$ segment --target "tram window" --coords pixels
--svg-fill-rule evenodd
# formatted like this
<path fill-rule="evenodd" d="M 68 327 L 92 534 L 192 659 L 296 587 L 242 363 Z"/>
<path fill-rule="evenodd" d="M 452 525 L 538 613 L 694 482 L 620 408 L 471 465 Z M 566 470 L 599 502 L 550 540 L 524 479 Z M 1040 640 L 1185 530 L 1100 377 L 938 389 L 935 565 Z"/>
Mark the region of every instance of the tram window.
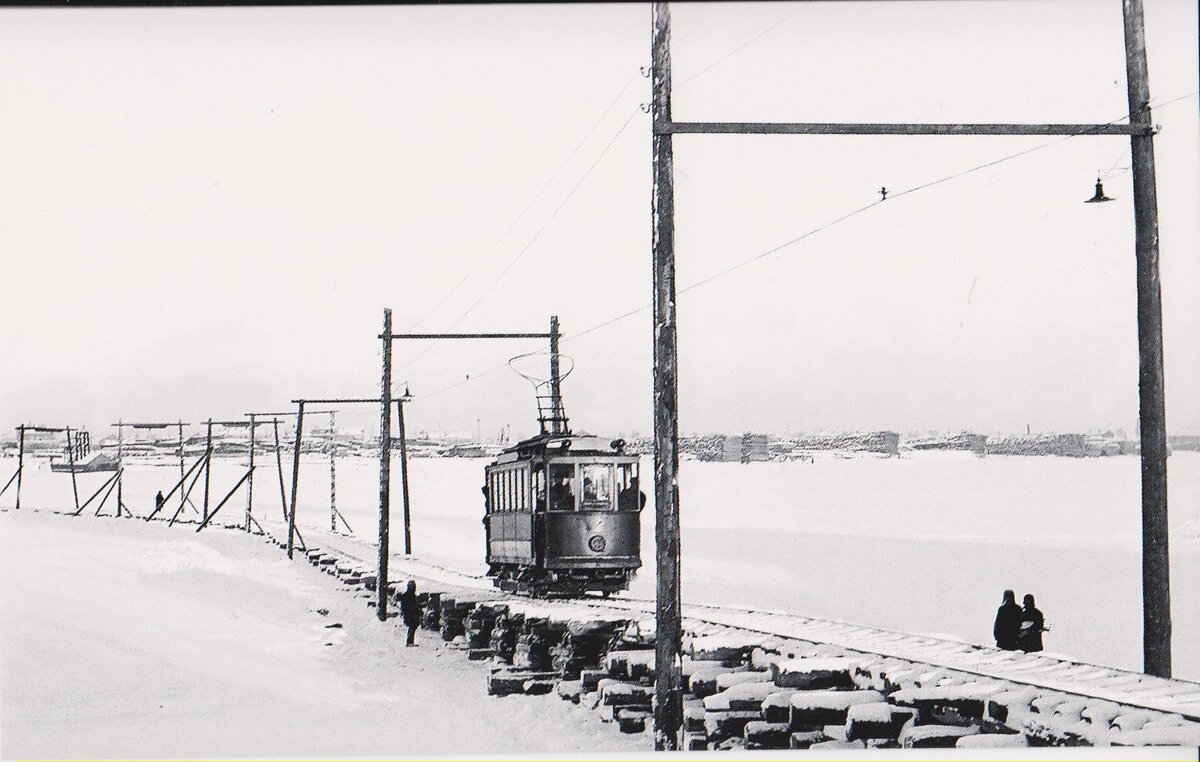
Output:
<path fill-rule="evenodd" d="M 532 477 L 533 497 L 534 503 L 531 509 L 535 511 L 540 508 L 544 508 L 546 495 L 546 483 L 544 466 L 538 465 L 532 472 Z"/>
<path fill-rule="evenodd" d="M 550 464 L 550 511 L 575 511 L 575 497 L 573 481 L 574 477 L 574 464 Z"/>
<path fill-rule="evenodd" d="M 497 492 L 496 491 L 496 474 L 493 472 L 488 474 L 487 487 L 486 487 L 488 507 L 489 512 L 493 513 L 498 511 L 498 507 L 496 501 Z"/>
<path fill-rule="evenodd" d="M 612 510 L 612 470 L 609 464 L 589 464 L 582 466 L 583 496 L 583 507 L 594 510 Z"/>
<path fill-rule="evenodd" d="M 510 512 L 514 510 L 513 489 L 513 472 L 510 470 L 504 472 L 505 486 L 505 490 L 506 510 Z"/>
<path fill-rule="evenodd" d="M 529 484 L 528 482 L 529 472 L 523 469 L 518 472 L 519 492 L 518 509 L 522 511 L 529 511 Z"/>
<path fill-rule="evenodd" d="M 641 506 L 638 475 L 638 467 L 636 463 L 616 465 L 617 485 L 617 505 L 619 511 L 637 511 Z"/>

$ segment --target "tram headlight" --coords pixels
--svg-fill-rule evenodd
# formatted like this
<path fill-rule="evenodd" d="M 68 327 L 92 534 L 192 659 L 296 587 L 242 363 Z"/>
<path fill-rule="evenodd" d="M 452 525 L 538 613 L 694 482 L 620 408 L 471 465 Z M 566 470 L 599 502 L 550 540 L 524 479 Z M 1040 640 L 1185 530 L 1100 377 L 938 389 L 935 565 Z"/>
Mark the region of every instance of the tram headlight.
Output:
<path fill-rule="evenodd" d="M 598 553 L 604 551 L 606 547 L 606 541 L 604 537 L 600 535 L 592 535 L 588 541 L 588 547 L 593 551 Z"/>

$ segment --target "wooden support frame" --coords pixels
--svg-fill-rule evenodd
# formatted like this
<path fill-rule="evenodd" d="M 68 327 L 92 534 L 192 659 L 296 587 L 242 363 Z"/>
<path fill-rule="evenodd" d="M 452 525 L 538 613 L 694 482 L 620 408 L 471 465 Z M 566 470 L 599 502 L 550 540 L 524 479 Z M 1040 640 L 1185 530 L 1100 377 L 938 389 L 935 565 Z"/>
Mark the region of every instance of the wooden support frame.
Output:
<path fill-rule="evenodd" d="M 15 506 L 14 510 L 20 510 L 23 481 L 23 474 L 26 432 L 30 431 L 40 433 L 58 433 L 67 432 L 69 445 L 69 429 L 61 427 L 52 427 L 24 424 L 16 426 L 18 434 L 18 464 L 14 477 L 16 481 Z M 13 482 L 11 477 L 9 483 Z M 1 495 L 4 490 L 0 490 Z"/>
<path fill-rule="evenodd" d="M 114 474 L 103 482 L 99 488 L 69 515 L 74 516 L 80 515 L 102 491 L 114 484 L 119 478 L 121 474 L 121 469 L 119 468 Z M 99 509 L 98 507 L 95 515 L 99 515 Z"/>
<path fill-rule="evenodd" d="M 211 512 L 207 512 L 201 524 L 197 527 L 196 532 L 203 530 L 215 517 L 220 510 L 236 492 L 239 488 L 251 478 L 252 470 L 248 469 L 239 480 L 218 503 Z"/>
<path fill-rule="evenodd" d="M 188 469 L 185 474 L 171 489 L 166 496 L 164 496 L 162 505 L 157 506 L 145 519 L 147 522 L 151 520 L 161 511 L 162 507 L 178 489 L 182 487 L 188 476 L 204 462 L 205 458 L 201 457 Z"/>
<path fill-rule="evenodd" d="M 651 26 L 652 65 L 653 221 L 653 309 L 656 536 L 658 550 L 655 741 L 657 750 L 679 750 L 682 724 L 682 687 L 678 669 L 682 644 L 680 627 L 677 368 L 677 346 L 673 206 L 673 134 L 1000 135 L 1126 135 L 1130 136 L 1134 195 L 1139 374 L 1139 416 L 1141 443 L 1143 633 L 1144 669 L 1149 675 L 1171 677 L 1171 622 L 1169 580 L 1166 441 L 1159 250 L 1154 151 L 1142 0 L 1122 0 L 1128 99 L 1128 124 L 1011 124 L 673 122 L 671 114 L 670 13 L 666 0 L 653 4 Z"/>
<path fill-rule="evenodd" d="M 162 429 L 170 429 L 174 428 L 178 430 L 176 443 L 179 449 L 180 461 L 180 472 L 182 477 L 185 463 L 184 451 L 183 427 L 192 424 L 179 420 L 172 422 L 126 422 L 121 419 L 109 426 L 117 429 L 118 443 L 118 470 L 123 473 L 124 443 L 124 429 L 152 431 Z M 133 518 L 134 514 L 123 501 L 123 475 L 117 482 L 117 517 L 123 509 L 129 518 Z M 181 499 L 181 506 L 186 505 L 188 501 Z M 151 516 L 156 515 L 157 511 L 152 512 Z M 193 509 L 200 513 L 193 504 Z"/>
<path fill-rule="evenodd" d="M 191 483 L 182 494 L 183 500 L 169 521 L 169 526 L 173 526 L 180 514 L 186 506 L 188 496 L 194 488 L 207 468 L 209 457 L 205 453 L 200 460 L 206 467 L 196 472 L 192 479 Z"/>

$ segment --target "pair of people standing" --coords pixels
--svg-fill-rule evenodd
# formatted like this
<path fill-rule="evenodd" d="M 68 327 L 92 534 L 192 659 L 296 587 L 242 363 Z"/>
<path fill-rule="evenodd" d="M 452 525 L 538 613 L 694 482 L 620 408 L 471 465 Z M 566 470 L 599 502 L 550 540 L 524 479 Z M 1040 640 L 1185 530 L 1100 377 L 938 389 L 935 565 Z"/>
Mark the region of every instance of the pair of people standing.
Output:
<path fill-rule="evenodd" d="M 1005 590 L 1003 596 L 1003 601 L 997 612 L 993 632 L 997 648 L 1004 650 L 1018 650 L 1026 652 L 1037 652 L 1043 650 L 1042 633 L 1047 630 L 1042 612 L 1036 608 L 1034 596 L 1027 593 L 1023 598 L 1023 607 L 1016 604 L 1014 590 Z"/>

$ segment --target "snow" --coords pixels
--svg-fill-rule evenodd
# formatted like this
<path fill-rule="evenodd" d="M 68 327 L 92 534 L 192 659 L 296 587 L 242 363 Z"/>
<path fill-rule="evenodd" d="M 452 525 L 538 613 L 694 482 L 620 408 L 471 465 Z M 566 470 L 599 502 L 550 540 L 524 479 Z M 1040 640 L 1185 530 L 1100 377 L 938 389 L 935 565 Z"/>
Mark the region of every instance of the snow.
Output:
<path fill-rule="evenodd" d="M 791 707 L 798 709 L 818 709 L 847 710 L 856 704 L 885 702 L 885 697 L 881 693 L 874 691 L 845 691 L 829 690 L 827 691 L 799 691 L 791 697 Z"/>
<path fill-rule="evenodd" d="M 854 722 L 875 723 L 886 723 L 891 722 L 894 706 L 886 702 L 869 703 L 859 704 L 849 707 L 847 715 L 847 725 Z"/>
<path fill-rule="evenodd" d="M 681 467 L 683 597 L 686 602 L 742 604 L 907 631 L 947 633 L 990 645 L 991 625 L 1002 589 L 1033 592 L 1053 629 L 1045 635 L 1047 648 L 1090 662 L 1129 669 L 1141 668 L 1140 506 L 1137 457 L 1083 458 L 1042 457 L 831 459 L 812 463 L 684 463 Z M 446 579 L 462 585 L 461 573 L 473 574 L 482 589 L 491 585 L 484 577 L 480 486 L 486 459 L 411 459 L 413 549 L 434 575 L 443 566 Z M 1200 680 L 1200 607 L 1193 606 L 1191 591 L 1200 580 L 1200 453 L 1179 451 L 1169 457 L 1175 674 Z M 338 507 L 364 540 L 373 538 L 377 522 L 378 464 L 367 458 L 345 458 L 338 461 Z M 297 519 L 301 527 L 329 527 L 328 462 L 322 456 L 303 456 Z M 137 512 L 149 511 L 154 493 L 178 480 L 178 465 L 128 461 L 125 484 L 126 502 Z M 41 462 L 25 475 L 23 503 L 66 507 L 72 504 L 70 479 Z M 255 479 L 255 515 L 278 523 L 282 514 L 273 458 L 263 458 Z M 653 490 L 644 485 L 649 501 L 642 517 L 643 568 L 627 597 L 653 599 Z M 218 458 L 213 469 L 213 494 L 220 496 L 236 481 L 245 464 Z M 238 521 L 245 501 L 238 495 L 226 506 L 219 520 Z M 106 475 L 80 475 L 80 494 L 90 494 Z M 400 500 L 393 490 L 393 526 L 400 524 Z M 7 476 L 16 464 L 0 458 L 0 475 Z M 936 580 L 936 595 L 929 594 L 928 580 Z M 11 505 L 11 489 L 2 504 Z"/>
<path fill-rule="evenodd" d="M 648 735 L 622 735 L 596 713 L 553 697 L 512 696 L 499 699 L 486 697 L 487 667 L 443 646 L 439 638 L 422 631 L 418 648 L 404 649 L 401 627 L 378 622 L 364 601 L 342 584 L 305 563 L 288 561 L 261 539 L 225 530 L 193 534 L 188 528 L 133 520 L 74 518 L 24 511 L 0 513 L 0 673 L 0 754 L 5 758 L 306 757 L 648 751 Z"/>

